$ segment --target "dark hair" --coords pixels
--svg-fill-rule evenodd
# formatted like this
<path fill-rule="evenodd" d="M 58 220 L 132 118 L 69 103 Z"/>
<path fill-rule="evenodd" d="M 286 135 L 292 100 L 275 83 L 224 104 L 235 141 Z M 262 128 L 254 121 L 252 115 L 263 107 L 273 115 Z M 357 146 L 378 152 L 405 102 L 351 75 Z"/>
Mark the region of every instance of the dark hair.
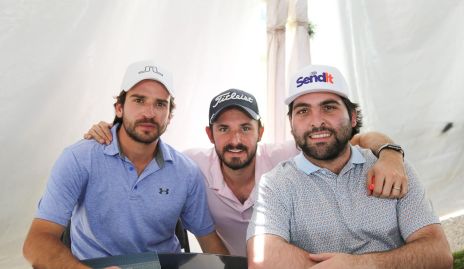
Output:
<path fill-rule="evenodd" d="M 114 104 L 115 109 L 116 107 L 117 104 L 121 104 L 121 106 L 124 106 L 126 100 L 127 92 L 123 90 L 120 93 L 116 98 L 116 102 Z M 175 110 L 176 105 L 174 101 L 174 96 L 173 98 L 171 94 L 170 96 L 170 101 L 169 110 L 170 116 L 171 118 L 174 108 Z M 118 123 L 122 123 L 122 118 L 119 118 L 116 114 L 115 117 L 113 121 L 113 125 Z"/>
<path fill-rule="evenodd" d="M 360 133 L 360 129 L 363 125 L 362 112 L 359 106 L 359 104 L 355 103 L 353 103 L 347 98 L 340 96 L 348 112 L 350 121 L 352 120 L 352 115 L 354 111 L 356 114 L 356 126 L 352 128 L 351 138 L 356 134 Z M 290 119 L 292 118 L 293 106 L 294 102 L 291 102 L 288 106 L 288 111 L 287 115 Z"/>

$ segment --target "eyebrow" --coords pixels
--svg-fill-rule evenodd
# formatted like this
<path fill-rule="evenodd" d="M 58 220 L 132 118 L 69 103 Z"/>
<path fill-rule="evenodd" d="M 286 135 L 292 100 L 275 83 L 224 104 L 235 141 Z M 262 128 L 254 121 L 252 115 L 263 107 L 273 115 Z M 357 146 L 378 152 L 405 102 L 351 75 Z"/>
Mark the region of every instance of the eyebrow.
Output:
<path fill-rule="evenodd" d="M 131 98 L 135 98 L 146 99 L 147 97 L 143 95 L 138 94 L 134 94 L 128 97 Z M 169 103 L 169 100 L 162 99 L 158 98 L 156 98 L 155 101 L 158 102 L 167 103 L 165 104 Z"/>
<path fill-rule="evenodd" d="M 333 104 L 340 105 L 342 104 L 338 101 L 334 99 L 327 99 L 329 100 L 325 100 L 318 105 L 328 105 Z"/>
<path fill-rule="evenodd" d="M 337 105 L 341 105 L 342 104 L 338 101 L 334 99 L 328 99 L 323 101 L 318 104 L 320 106 L 333 104 Z M 294 108 L 305 107 L 311 107 L 311 105 L 307 103 L 297 103 L 294 107 Z"/>
<path fill-rule="evenodd" d="M 146 98 L 146 96 L 137 94 L 132 94 L 134 95 L 129 96 L 129 98 L 142 98 L 142 99 Z"/>
<path fill-rule="evenodd" d="M 230 125 L 226 124 L 217 123 L 217 125 L 216 125 L 218 128 L 223 127 L 230 127 Z M 252 126 L 252 124 L 250 123 L 243 123 L 239 125 L 241 126 L 240 127 L 248 126 Z"/>

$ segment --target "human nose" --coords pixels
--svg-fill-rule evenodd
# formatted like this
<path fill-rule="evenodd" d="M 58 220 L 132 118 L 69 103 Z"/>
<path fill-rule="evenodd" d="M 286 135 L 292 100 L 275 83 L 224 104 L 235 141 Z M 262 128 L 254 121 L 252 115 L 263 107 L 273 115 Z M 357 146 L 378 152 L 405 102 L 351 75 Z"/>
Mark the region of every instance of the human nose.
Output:
<path fill-rule="evenodd" d="M 316 112 L 311 113 L 310 118 L 310 123 L 312 127 L 320 127 L 325 125 L 325 119 L 323 115 L 324 114 L 318 111 L 314 111 Z"/>
<path fill-rule="evenodd" d="M 156 114 L 156 107 L 155 109 L 154 105 L 148 104 L 146 104 L 143 109 L 143 115 L 148 118 L 153 118 Z"/>
<path fill-rule="evenodd" d="M 231 139 L 233 144 L 240 144 L 241 142 L 242 137 L 242 133 L 239 131 L 235 131 L 231 133 L 233 134 L 232 135 Z"/>

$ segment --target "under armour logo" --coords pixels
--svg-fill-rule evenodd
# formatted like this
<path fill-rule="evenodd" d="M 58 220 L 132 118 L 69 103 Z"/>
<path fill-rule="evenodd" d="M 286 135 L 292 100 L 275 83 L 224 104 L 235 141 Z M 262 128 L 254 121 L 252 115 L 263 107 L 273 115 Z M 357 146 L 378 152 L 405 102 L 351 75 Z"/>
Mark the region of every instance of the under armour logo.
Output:
<path fill-rule="evenodd" d="M 144 70 L 137 72 L 140 74 L 148 72 L 152 72 L 161 75 L 159 76 L 163 76 L 163 74 L 158 71 L 156 66 L 145 66 Z"/>
<path fill-rule="evenodd" d="M 169 189 L 167 188 L 168 189 L 159 188 L 159 194 L 161 194 L 165 193 L 166 195 L 169 194 Z"/>

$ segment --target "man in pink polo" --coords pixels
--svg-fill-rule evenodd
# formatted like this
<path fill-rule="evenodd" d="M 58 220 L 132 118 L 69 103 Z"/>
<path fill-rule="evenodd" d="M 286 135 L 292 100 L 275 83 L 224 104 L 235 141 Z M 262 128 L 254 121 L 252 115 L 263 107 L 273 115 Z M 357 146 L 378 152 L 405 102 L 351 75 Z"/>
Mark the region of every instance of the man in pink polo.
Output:
<path fill-rule="evenodd" d="M 299 153 L 293 140 L 282 144 L 267 144 L 259 143 L 264 131 L 255 97 L 247 92 L 235 89 L 230 89 L 219 94 L 211 100 L 209 114 L 209 124 L 206 128 L 206 132 L 214 147 L 207 149 L 203 148 L 191 149 L 183 152 L 197 163 L 205 176 L 208 204 L 216 226 L 216 230 L 228 249 L 231 255 L 246 256 L 246 235 L 247 227 L 253 211 L 253 206 L 256 199 L 251 195 L 256 183 L 264 173 L 269 171 L 280 162 L 295 156 Z M 407 191 L 407 180 L 404 170 L 402 154 L 392 150 L 382 150 L 379 160 L 366 179 L 366 191 L 373 175 L 375 175 L 375 187 L 372 191 L 372 195 L 388 198 L 397 198 L 404 195 Z M 370 149 L 375 152 L 385 144 L 393 142 L 387 137 L 379 133 L 371 132 L 355 136 L 351 142 Z M 102 122 L 93 127 L 84 137 L 88 139 L 93 138 L 103 143 L 109 143 L 111 136 L 109 132 L 109 124 Z M 401 192 L 392 192 L 392 186 L 401 186 Z"/>

